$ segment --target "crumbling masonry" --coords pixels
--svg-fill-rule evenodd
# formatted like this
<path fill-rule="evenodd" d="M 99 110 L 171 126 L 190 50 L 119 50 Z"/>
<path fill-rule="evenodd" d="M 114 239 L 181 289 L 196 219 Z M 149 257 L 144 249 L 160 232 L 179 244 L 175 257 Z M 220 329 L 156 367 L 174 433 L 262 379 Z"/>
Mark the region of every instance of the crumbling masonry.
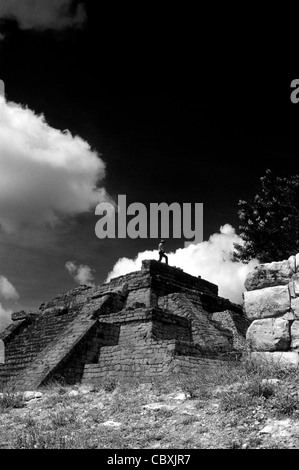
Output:
<path fill-rule="evenodd" d="M 247 331 L 247 341 L 251 360 L 260 363 L 270 363 L 284 367 L 291 366 L 299 367 L 299 254 L 291 256 L 286 260 L 258 265 L 249 273 L 245 282 L 244 307 L 251 324 Z"/>
<path fill-rule="evenodd" d="M 48 379 L 62 377 L 69 383 L 95 383 L 108 376 L 149 378 L 153 376 L 197 371 L 206 366 L 211 366 L 240 356 L 245 344 L 246 331 L 249 323 L 240 306 L 218 296 L 218 287 L 208 281 L 190 275 L 177 268 L 171 267 L 153 260 L 147 260 L 142 263 L 142 270 L 113 279 L 108 283 L 96 287 L 80 286 L 51 300 L 35 312 L 17 312 L 12 314 L 12 322 L 0 336 L 5 346 L 5 361 L 0 366 L 0 384 L 7 381 L 20 390 L 34 390 Z"/>

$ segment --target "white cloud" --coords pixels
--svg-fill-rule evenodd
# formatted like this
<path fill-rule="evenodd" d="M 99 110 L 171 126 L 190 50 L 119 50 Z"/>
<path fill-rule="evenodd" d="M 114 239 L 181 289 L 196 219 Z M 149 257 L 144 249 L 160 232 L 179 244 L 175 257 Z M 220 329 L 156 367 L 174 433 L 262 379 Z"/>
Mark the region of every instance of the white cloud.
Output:
<path fill-rule="evenodd" d="M 15 303 L 19 299 L 19 295 L 15 288 L 7 278 L 1 275 L 0 278 L 0 299 L 8 302 L 8 306 L 4 307 L 0 302 L 0 332 L 4 330 L 11 322 L 11 314 L 14 310 L 9 307 L 9 305 Z"/>
<path fill-rule="evenodd" d="M 37 30 L 44 30 L 49 29 L 56 30 L 60 30 L 71 27 L 80 27 L 84 22 L 86 18 L 86 14 L 83 4 L 79 3 L 75 8 L 73 0 L 1 0 L 0 7 L 0 19 L 4 20 L 11 19 L 16 20 L 20 28 L 24 30 L 36 29 Z"/>
<path fill-rule="evenodd" d="M 70 216 L 86 212 L 107 197 L 104 188 L 97 188 L 98 181 L 105 176 L 105 165 L 96 152 L 92 150 L 89 144 L 78 136 L 72 136 L 70 132 L 63 132 L 48 125 L 43 115 L 38 116 L 33 111 L 18 104 L 7 102 L 0 95 L 0 225 L 8 233 L 19 231 L 26 227 L 33 227 L 53 225 L 66 216 Z"/>
<path fill-rule="evenodd" d="M 66 268 L 75 281 L 79 284 L 92 285 L 94 285 L 93 280 L 94 280 L 94 276 L 92 272 L 92 269 L 86 265 L 81 265 L 77 266 L 75 262 L 69 261 L 65 263 Z"/>
<path fill-rule="evenodd" d="M 4 308 L 0 302 L 0 332 L 2 332 L 11 322 L 11 314 L 13 311 L 14 310 Z"/>
<path fill-rule="evenodd" d="M 259 261 L 253 260 L 246 264 L 232 261 L 233 243 L 243 243 L 239 236 L 235 233 L 235 229 L 230 224 L 226 224 L 220 228 L 220 233 L 216 233 L 210 236 L 209 240 L 196 244 L 192 244 L 185 248 L 178 249 L 173 253 L 168 253 L 168 259 L 170 265 L 182 268 L 186 272 L 196 276 L 200 275 L 204 279 L 216 284 L 219 286 L 219 295 L 232 301 L 238 303 L 242 303 L 242 292 L 244 292 L 244 282 L 248 273 Z M 132 272 L 140 269 L 142 260 L 147 259 L 158 259 L 158 251 L 146 251 L 138 254 L 134 260 L 126 258 L 119 259 L 108 276 L 107 281 L 112 278 Z M 165 248 L 167 251 L 167 244 Z"/>
<path fill-rule="evenodd" d="M 19 295 L 16 290 L 15 288 L 6 277 L 2 276 L 0 276 L 0 297 L 10 301 L 15 301 L 19 299 Z"/>

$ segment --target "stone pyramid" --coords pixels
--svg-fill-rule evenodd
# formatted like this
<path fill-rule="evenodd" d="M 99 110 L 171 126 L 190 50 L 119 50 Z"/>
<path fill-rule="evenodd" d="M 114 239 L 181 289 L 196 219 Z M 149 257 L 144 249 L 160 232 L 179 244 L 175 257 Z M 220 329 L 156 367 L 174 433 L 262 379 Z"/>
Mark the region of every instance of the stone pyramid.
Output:
<path fill-rule="evenodd" d="M 219 296 L 217 286 L 203 279 L 188 274 L 179 269 L 154 260 L 144 260 L 141 270 L 113 279 L 108 283 L 94 287 L 80 286 L 41 305 L 38 311 L 29 312 L 21 311 L 12 314 L 12 323 L 0 335 L 4 359 L 0 367 L 0 385 L 7 382 L 20 390 L 34 390 L 49 379 L 61 377 L 68 383 L 95 383 L 107 377 L 148 378 L 159 375 L 194 372 L 202 368 L 240 357 L 245 341 L 246 331 L 249 324 L 241 306 Z"/>

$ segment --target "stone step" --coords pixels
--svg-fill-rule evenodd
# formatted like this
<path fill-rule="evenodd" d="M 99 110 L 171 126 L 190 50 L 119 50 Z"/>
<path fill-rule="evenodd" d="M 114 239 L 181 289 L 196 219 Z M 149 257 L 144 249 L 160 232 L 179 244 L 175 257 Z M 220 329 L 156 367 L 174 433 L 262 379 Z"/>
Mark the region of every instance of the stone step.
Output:
<path fill-rule="evenodd" d="M 6 351 L 5 356 L 5 362 L 9 361 L 7 360 L 12 360 L 16 359 L 20 357 L 32 356 L 36 356 L 41 350 L 41 348 L 40 348 L 33 350 L 35 349 L 21 350 L 16 350 L 12 352 L 8 351 Z"/>
<path fill-rule="evenodd" d="M 25 368 L 21 368 L 19 369 L 10 369 L 4 372 L 1 372 L 0 374 L 0 378 L 5 377 L 9 377 L 9 378 L 13 377 L 17 377 L 24 369 Z"/>
<path fill-rule="evenodd" d="M 32 361 L 36 356 L 36 354 L 32 354 L 34 355 L 20 355 L 6 358 L 5 361 L 5 365 L 10 364 L 18 363 L 18 362 L 22 361 L 27 363 Z"/>
<path fill-rule="evenodd" d="M 46 318 L 40 317 L 35 323 L 27 325 L 19 334 L 12 338 L 5 348 L 5 363 L 0 369 L 0 377 L 1 381 L 9 379 L 14 379 L 31 364 L 41 351 L 50 344 L 56 338 L 59 333 L 65 329 L 71 320 L 71 318 L 61 318 L 57 324 L 57 317 L 54 316 Z"/>
<path fill-rule="evenodd" d="M 25 333 L 23 331 L 20 335 L 16 337 L 7 345 L 7 349 L 10 350 L 19 348 L 23 346 L 28 347 L 32 347 L 41 346 L 41 337 L 43 344 L 53 340 L 57 335 L 57 334 L 61 332 L 61 329 L 57 330 L 50 331 L 46 329 L 41 331 L 34 331 L 30 330 Z M 30 342 L 28 345 L 28 337 L 30 337 Z"/>
<path fill-rule="evenodd" d="M 2 379 L 1 382 L 4 382 L 6 380 L 10 380 L 14 378 L 17 378 L 19 374 L 19 372 L 15 373 L 14 372 L 11 372 L 3 374 L 1 372 L 0 377 Z"/>
<path fill-rule="evenodd" d="M 44 341 L 35 341 L 31 343 L 27 342 L 29 341 L 19 344 L 9 344 L 6 348 L 6 350 L 12 353 L 15 351 L 26 350 L 33 349 L 31 350 L 39 349 L 41 348 L 43 344 L 51 340 L 48 339 L 47 341 L 43 340 Z"/>
<path fill-rule="evenodd" d="M 62 325 L 58 328 L 59 327 L 53 328 L 45 328 L 35 329 L 27 327 L 29 328 L 28 329 L 23 331 L 17 336 L 12 340 L 19 342 L 20 342 L 27 338 L 29 333 L 32 337 L 32 339 L 36 339 L 42 332 L 42 337 L 49 337 L 53 335 L 54 334 L 55 335 L 61 331 L 67 324 L 66 325 Z"/>

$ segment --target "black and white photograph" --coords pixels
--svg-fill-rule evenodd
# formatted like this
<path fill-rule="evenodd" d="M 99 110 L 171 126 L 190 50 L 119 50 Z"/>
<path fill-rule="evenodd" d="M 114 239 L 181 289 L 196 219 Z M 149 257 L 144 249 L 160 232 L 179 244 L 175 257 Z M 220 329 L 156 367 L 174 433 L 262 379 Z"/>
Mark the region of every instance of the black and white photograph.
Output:
<path fill-rule="evenodd" d="M 263 72 L 254 55 L 244 51 L 245 65 L 236 50 L 214 37 L 213 29 L 205 30 L 205 16 L 186 7 L 163 9 L 149 4 L 120 6 L 89 0 L 0 0 L 0 449 L 98 449 L 99 464 L 137 467 L 193 465 L 201 450 L 299 449 L 299 74 Z"/>

